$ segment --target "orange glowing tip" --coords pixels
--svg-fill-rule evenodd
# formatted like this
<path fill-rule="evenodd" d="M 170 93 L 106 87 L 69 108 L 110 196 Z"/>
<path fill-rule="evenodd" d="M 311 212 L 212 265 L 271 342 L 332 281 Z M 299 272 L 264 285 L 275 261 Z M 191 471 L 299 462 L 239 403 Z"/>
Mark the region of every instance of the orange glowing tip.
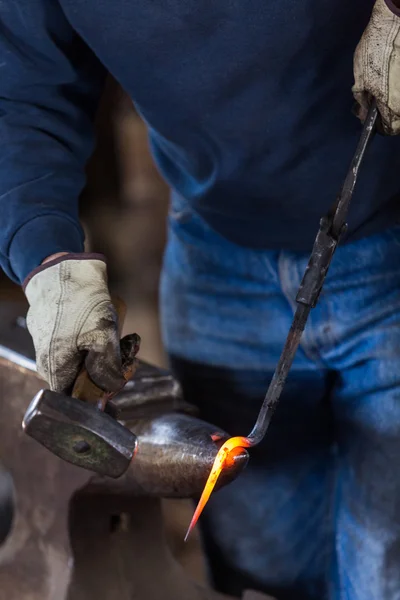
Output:
<path fill-rule="evenodd" d="M 216 484 L 220 474 L 230 458 L 234 458 L 234 455 L 237 455 L 237 451 L 251 446 L 251 442 L 248 438 L 241 436 L 237 436 L 228 439 L 220 448 L 214 461 L 212 469 L 206 483 L 200 499 L 198 503 L 188 529 L 185 538 L 186 542 L 191 532 L 195 526 L 202 512 L 205 507 Z"/>

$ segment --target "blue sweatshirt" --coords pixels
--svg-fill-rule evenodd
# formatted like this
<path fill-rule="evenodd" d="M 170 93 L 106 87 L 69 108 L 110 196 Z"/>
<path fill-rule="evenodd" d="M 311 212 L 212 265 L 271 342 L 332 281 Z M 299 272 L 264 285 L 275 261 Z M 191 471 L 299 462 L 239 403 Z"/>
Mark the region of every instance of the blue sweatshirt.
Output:
<path fill-rule="evenodd" d="M 319 221 L 339 191 L 360 133 L 360 124 L 352 113 L 352 55 L 372 11 L 373 0 L 125 0 L 8 0 L 0 2 L 0 264 L 13 279 L 20 281 L 47 256 L 58 251 L 83 251 L 83 234 L 78 218 L 78 198 L 84 184 L 84 168 L 93 146 L 93 120 L 107 70 L 112 73 L 130 95 L 147 124 L 154 158 L 174 192 L 181 195 L 221 234 L 237 244 L 259 248 L 281 248 L 310 251 Z M 350 215 L 349 239 L 367 235 L 390 225 L 398 215 L 400 184 L 400 139 L 378 137 L 370 149 Z"/>

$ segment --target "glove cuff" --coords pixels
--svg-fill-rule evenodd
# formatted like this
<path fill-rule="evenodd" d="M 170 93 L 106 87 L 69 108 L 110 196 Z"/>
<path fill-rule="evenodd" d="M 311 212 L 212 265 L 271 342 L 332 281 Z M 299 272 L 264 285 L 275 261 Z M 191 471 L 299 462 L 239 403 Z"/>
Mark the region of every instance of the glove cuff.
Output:
<path fill-rule="evenodd" d="M 107 264 L 106 258 L 103 254 L 97 253 L 68 253 L 45 263 L 39 266 L 32 271 L 28 275 L 23 282 L 22 287 L 24 292 L 28 284 L 34 276 L 50 267 L 51 267 L 67 260 L 99 260 Z"/>
<path fill-rule="evenodd" d="M 385 3 L 386 5 L 393 14 L 399 17 L 400 17 L 400 4 L 399 0 L 385 0 Z"/>

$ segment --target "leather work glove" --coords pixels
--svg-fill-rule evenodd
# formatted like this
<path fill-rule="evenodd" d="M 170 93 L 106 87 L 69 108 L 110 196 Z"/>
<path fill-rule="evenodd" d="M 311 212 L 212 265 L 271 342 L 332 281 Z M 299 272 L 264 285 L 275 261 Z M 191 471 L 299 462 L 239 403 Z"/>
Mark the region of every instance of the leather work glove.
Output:
<path fill-rule="evenodd" d="M 89 376 L 97 386 L 111 392 L 121 389 L 125 383 L 122 371 L 117 315 L 111 300 L 107 285 L 107 273 L 106 264 L 102 255 L 85 254 L 67 254 L 43 264 L 30 274 L 24 283 L 24 290 L 30 306 L 27 315 L 27 327 L 33 339 L 36 355 L 37 371 L 48 383 L 52 390 L 60 392 L 70 392 L 84 360 Z"/>
<path fill-rule="evenodd" d="M 395 4 L 400 0 L 377 0 L 374 7 L 370 21 L 356 49 L 354 57 L 354 71 L 355 83 L 353 87 L 354 96 L 360 106 L 359 117 L 364 121 L 372 97 L 376 98 L 384 134 L 395 135 L 400 134 L 400 9 Z"/>

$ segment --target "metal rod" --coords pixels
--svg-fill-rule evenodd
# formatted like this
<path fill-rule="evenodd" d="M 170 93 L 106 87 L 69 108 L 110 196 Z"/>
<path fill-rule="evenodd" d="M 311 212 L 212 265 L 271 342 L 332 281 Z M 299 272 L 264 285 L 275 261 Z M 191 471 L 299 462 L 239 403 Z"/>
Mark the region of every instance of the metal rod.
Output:
<path fill-rule="evenodd" d="M 297 350 L 311 310 L 316 304 L 336 248 L 340 238 L 347 226 L 346 219 L 349 206 L 352 198 L 359 173 L 367 148 L 373 136 L 378 116 L 378 112 L 375 100 L 371 105 L 363 127 L 359 142 L 340 193 L 327 216 L 321 220 L 321 225 L 297 297 L 298 306 L 280 358 L 266 394 L 255 424 L 247 439 L 251 446 L 259 444 L 265 436 L 278 403 Z"/>
<path fill-rule="evenodd" d="M 10 349 L 4 346 L 0 345 L 0 360 L 2 358 L 15 364 L 22 368 L 26 369 L 33 372 L 36 372 L 36 365 L 34 361 L 26 357 L 21 354 Z"/>
<path fill-rule="evenodd" d="M 361 166 L 368 146 L 375 132 L 375 128 L 378 116 L 378 111 L 375 99 L 368 112 L 362 131 L 359 142 L 340 193 L 328 216 L 333 215 L 332 230 L 332 235 L 340 235 L 354 191 Z"/>
<path fill-rule="evenodd" d="M 277 406 L 290 369 L 301 339 L 302 334 L 310 312 L 312 307 L 299 304 L 295 313 L 293 321 L 280 358 L 269 387 L 259 413 L 255 424 L 248 438 L 252 447 L 261 442 L 265 435 Z"/>

